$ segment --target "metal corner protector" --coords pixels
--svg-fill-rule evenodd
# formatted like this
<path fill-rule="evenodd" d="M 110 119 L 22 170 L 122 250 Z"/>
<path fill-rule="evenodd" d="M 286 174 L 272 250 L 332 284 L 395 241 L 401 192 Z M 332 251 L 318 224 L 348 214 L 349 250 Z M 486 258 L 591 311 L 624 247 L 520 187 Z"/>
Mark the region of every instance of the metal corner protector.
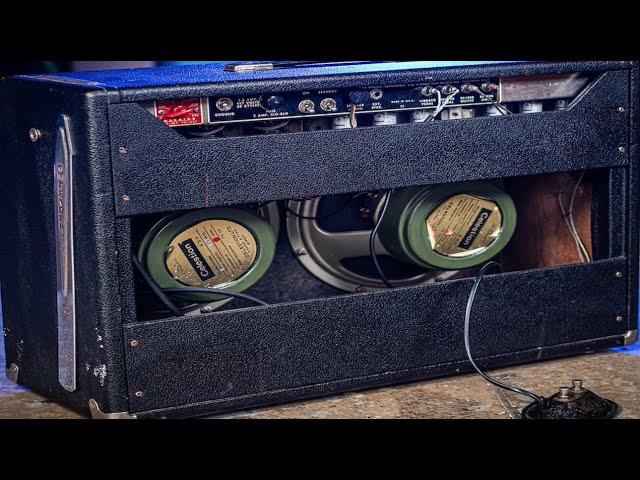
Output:
<path fill-rule="evenodd" d="M 88 403 L 92 419 L 101 420 L 105 419 L 109 420 L 122 419 L 137 419 L 136 415 L 126 412 L 122 412 L 106 413 L 101 410 L 96 400 L 90 399 Z"/>
<path fill-rule="evenodd" d="M 635 330 L 631 330 L 625 333 L 624 336 L 623 346 L 628 346 L 633 344 L 638 341 L 638 331 L 637 329 Z"/>

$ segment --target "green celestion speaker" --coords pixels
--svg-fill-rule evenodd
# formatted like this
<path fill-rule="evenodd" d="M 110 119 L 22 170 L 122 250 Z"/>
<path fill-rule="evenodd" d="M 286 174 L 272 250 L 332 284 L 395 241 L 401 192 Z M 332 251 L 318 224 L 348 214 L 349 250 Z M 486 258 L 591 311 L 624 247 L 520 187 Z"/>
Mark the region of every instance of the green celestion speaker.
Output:
<path fill-rule="evenodd" d="M 380 241 L 387 251 L 397 259 L 426 268 L 445 270 L 458 270 L 479 265 L 498 254 L 506 245 L 514 232 L 516 223 L 516 210 L 512 199 L 500 188 L 488 182 L 461 182 L 434 186 L 399 189 L 393 192 L 378 232 Z"/>
<path fill-rule="evenodd" d="M 275 236 L 271 224 L 256 212 L 250 209 L 221 207 L 199 209 L 185 214 L 165 216 L 149 230 L 139 247 L 138 258 L 158 285 L 162 288 L 185 288 L 185 293 L 172 294 L 177 299 L 190 302 L 210 302 L 227 298 L 219 294 L 187 291 L 189 287 L 205 287 L 240 292 L 250 287 L 262 277 L 272 262 L 275 250 Z"/>

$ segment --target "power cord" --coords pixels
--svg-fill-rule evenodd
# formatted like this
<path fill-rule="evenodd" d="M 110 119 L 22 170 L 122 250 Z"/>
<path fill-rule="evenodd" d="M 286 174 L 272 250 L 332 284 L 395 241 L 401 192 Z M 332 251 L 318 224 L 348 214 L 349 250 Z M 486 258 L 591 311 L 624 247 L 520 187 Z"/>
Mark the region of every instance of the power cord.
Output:
<path fill-rule="evenodd" d="M 474 92 L 478 94 L 482 97 L 486 99 L 491 103 L 498 109 L 502 115 L 512 115 L 513 113 L 507 107 L 493 99 L 492 97 L 484 93 L 480 88 L 475 85 L 469 85 L 468 88 L 470 92 Z"/>
<path fill-rule="evenodd" d="M 143 279 L 151 289 L 156 295 L 175 316 L 184 316 L 184 314 L 164 292 L 150 276 L 136 256 L 132 254 L 132 261 L 138 272 Z"/>
<path fill-rule="evenodd" d="M 269 305 L 266 302 L 257 298 L 247 294 L 220 289 L 205 287 L 181 287 L 177 288 L 162 288 L 163 292 L 168 293 L 213 293 L 223 295 L 248 301 L 260 305 Z"/>
<path fill-rule="evenodd" d="M 454 87 L 453 86 L 453 90 L 451 94 L 445 98 L 441 105 L 434 111 L 433 116 L 435 118 L 449 103 L 453 98 L 454 96 L 460 92 L 460 90 Z"/>
<path fill-rule="evenodd" d="M 443 100 L 441 94 L 439 90 L 435 89 L 438 99 L 438 105 L 434 111 L 424 119 L 423 123 L 424 122 L 435 120 L 435 118 L 448 104 L 454 96 L 461 91 L 453 86 L 453 92 Z"/>
<path fill-rule="evenodd" d="M 570 199 L 568 212 L 566 211 L 563 199 L 564 193 L 569 182 L 558 192 L 558 202 L 563 218 L 568 229 L 575 242 L 579 257 L 582 263 L 591 261 L 590 256 L 576 229 L 573 217 L 573 209 L 578 188 L 582 182 L 586 171 L 583 171 L 580 175 L 574 186 Z"/>
<path fill-rule="evenodd" d="M 357 108 L 356 104 L 352 104 L 351 106 L 349 120 L 350 118 L 350 124 L 351 128 L 357 128 L 358 125 L 356 115 L 356 108 Z"/>
<path fill-rule="evenodd" d="M 501 265 L 494 261 L 489 261 L 479 271 L 476 276 L 469 295 L 466 307 L 464 326 L 464 338 L 466 353 L 469 360 L 477 372 L 487 381 L 501 388 L 523 395 L 527 396 L 533 399 L 537 402 L 543 402 L 545 398 L 522 388 L 512 386 L 498 381 L 486 374 L 478 367 L 473 358 L 471 352 L 469 335 L 471 311 L 477 290 L 482 279 L 486 272 L 491 268 L 495 266 L 501 269 Z"/>
<path fill-rule="evenodd" d="M 433 113 L 428 114 L 424 119 L 423 122 L 434 121 L 436 116 L 443 107 L 442 98 L 441 92 L 438 89 L 434 88 L 430 91 L 435 93 L 437 97 L 437 103 L 436 108 L 435 108 Z"/>
<path fill-rule="evenodd" d="M 477 372 L 487 381 L 499 387 L 531 398 L 538 402 L 545 400 L 543 397 L 522 388 L 511 386 L 496 380 L 483 372 L 474 361 L 471 351 L 470 342 L 470 321 L 472 308 L 476 293 L 480 283 L 485 274 L 490 268 L 495 266 L 501 268 L 500 264 L 494 261 L 489 261 L 480 270 L 476 276 L 467 302 L 464 323 L 464 338 L 466 354 L 470 362 Z M 378 260 L 375 250 L 375 240 L 381 221 L 385 214 L 388 206 L 391 195 L 391 189 L 387 193 L 382 210 L 372 231 L 370 237 L 369 245 L 371 256 L 379 275 L 387 288 L 393 288 L 389 280 L 384 273 Z"/>
<path fill-rule="evenodd" d="M 377 233 L 387 209 L 391 196 L 391 190 L 387 190 L 382 209 L 380 215 L 379 215 L 369 238 L 369 246 L 370 254 L 376 269 L 386 288 L 393 288 L 391 282 L 384 272 L 382 268 L 375 250 L 375 241 Z M 327 214 L 319 216 L 304 216 L 295 212 L 287 206 L 285 207 L 287 212 L 299 218 L 310 220 L 315 220 L 329 217 L 337 214 L 344 210 L 353 200 L 359 196 L 368 193 L 366 192 L 360 192 L 349 199 L 338 209 Z"/>
<path fill-rule="evenodd" d="M 379 275 L 386 287 L 387 288 L 393 288 L 393 286 L 388 278 L 385 274 L 379 262 L 378 257 L 375 251 L 375 242 L 377 233 L 390 201 L 391 195 L 391 190 L 387 190 L 386 195 L 381 212 L 370 235 L 369 242 L 369 246 L 370 254 Z"/>
<path fill-rule="evenodd" d="M 513 112 L 512 112 L 505 106 L 502 103 L 498 102 L 489 96 L 485 94 L 478 89 L 477 91 L 480 95 L 482 97 L 486 99 L 504 115 L 513 115 Z"/>
<path fill-rule="evenodd" d="M 161 288 L 151 277 L 136 256 L 132 254 L 132 262 L 143 279 L 157 296 L 175 316 L 184 316 L 184 314 L 169 297 L 166 293 L 206 293 L 217 294 L 240 299 L 260 305 L 268 305 L 267 303 L 257 298 L 247 294 L 220 289 L 205 287 Z"/>
<path fill-rule="evenodd" d="M 309 220 L 317 220 L 327 218 L 335 215 L 341 212 L 347 208 L 351 203 L 354 200 L 360 196 L 367 194 L 367 192 L 360 192 L 347 199 L 345 203 L 343 204 L 337 209 L 331 212 L 322 215 L 314 216 L 306 216 L 298 213 L 293 210 L 289 207 L 285 205 L 285 210 L 290 214 L 302 219 Z"/>

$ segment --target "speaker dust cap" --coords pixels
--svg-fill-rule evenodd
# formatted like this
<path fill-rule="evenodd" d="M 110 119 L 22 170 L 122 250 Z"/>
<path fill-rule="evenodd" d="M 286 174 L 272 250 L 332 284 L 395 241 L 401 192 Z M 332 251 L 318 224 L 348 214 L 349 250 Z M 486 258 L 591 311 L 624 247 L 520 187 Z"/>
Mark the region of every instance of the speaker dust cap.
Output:
<path fill-rule="evenodd" d="M 152 278 L 163 288 L 209 287 L 239 292 L 248 288 L 261 278 L 271 264 L 275 249 L 275 238 L 271 225 L 257 213 L 244 208 L 208 208 L 190 212 L 184 215 L 166 217 L 151 229 L 141 244 L 139 255 L 141 262 L 145 263 Z M 185 301 L 207 302 L 227 298 L 217 294 L 185 292 L 174 296 Z"/>

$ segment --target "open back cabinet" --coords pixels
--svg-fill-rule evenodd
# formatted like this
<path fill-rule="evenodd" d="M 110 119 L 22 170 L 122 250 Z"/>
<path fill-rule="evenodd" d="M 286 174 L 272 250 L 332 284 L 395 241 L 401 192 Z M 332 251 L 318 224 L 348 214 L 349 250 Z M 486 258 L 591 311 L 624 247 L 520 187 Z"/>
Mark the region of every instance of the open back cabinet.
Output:
<path fill-rule="evenodd" d="M 220 64 L 5 78 L 0 89 L 1 138 L 0 165 L 0 276 L 8 377 L 61 403 L 92 414 L 153 418 L 203 415 L 470 370 L 463 346 L 464 310 L 475 270 L 467 268 L 439 281 L 414 281 L 388 289 L 338 282 L 335 271 L 348 267 L 365 279 L 368 259 L 343 261 L 330 275 L 309 249 L 293 245 L 305 241 L 306 224 L 291 209 L 305 199 L 322 198 L 324 202 L 411 187 L 482 181 L 498 185 L 512 198 L 518 215 L 513 236 L 497 257 L 503 270 L 483 279 L 474 307 L 472 342 L 476 358 L 486 367 L 538 360 L 633 343 L 637 337 L 638 294 L 638 64 L 617 62 L 500 62 L 451 66 L 425 62 L 311 65 L 246 72 L 228 71 Z M 180 317 L 165 311 L 133 268 L 132 261 L 150 227 L 162 217 L 214 207 L 238 207 L 269 211 L 276 241 L 271 267 L 247 292 L 269 304 L 253 305 L 236 300 Z M 450 83 L 459 93 L 434 121 L 414 121 L 412 102 L 428 111 L 437 105 L 425 88 L 445 89 Z M 571 219 L 590 259 L 581 258 L 556 198 L 563 192 L 567 203 L 577 181 Z M 511 112 L 492 115 L 493 102 L 499 99 Z M 465 85 L 471 84 L 498 92 L 474 95 Z M 331 115 L 341 116 L 349 128 L 338 128 Z M 358 204 L 359 219 L 369 216 L 367 205 Z M 326 231 L 343 227 L 318 220 Z M 181 107 L 171 119 L 164 110 Z M 294 110 L 281 110 L 291 99 Z M 402 97 L 409 91 L 424 97 Z"/>

